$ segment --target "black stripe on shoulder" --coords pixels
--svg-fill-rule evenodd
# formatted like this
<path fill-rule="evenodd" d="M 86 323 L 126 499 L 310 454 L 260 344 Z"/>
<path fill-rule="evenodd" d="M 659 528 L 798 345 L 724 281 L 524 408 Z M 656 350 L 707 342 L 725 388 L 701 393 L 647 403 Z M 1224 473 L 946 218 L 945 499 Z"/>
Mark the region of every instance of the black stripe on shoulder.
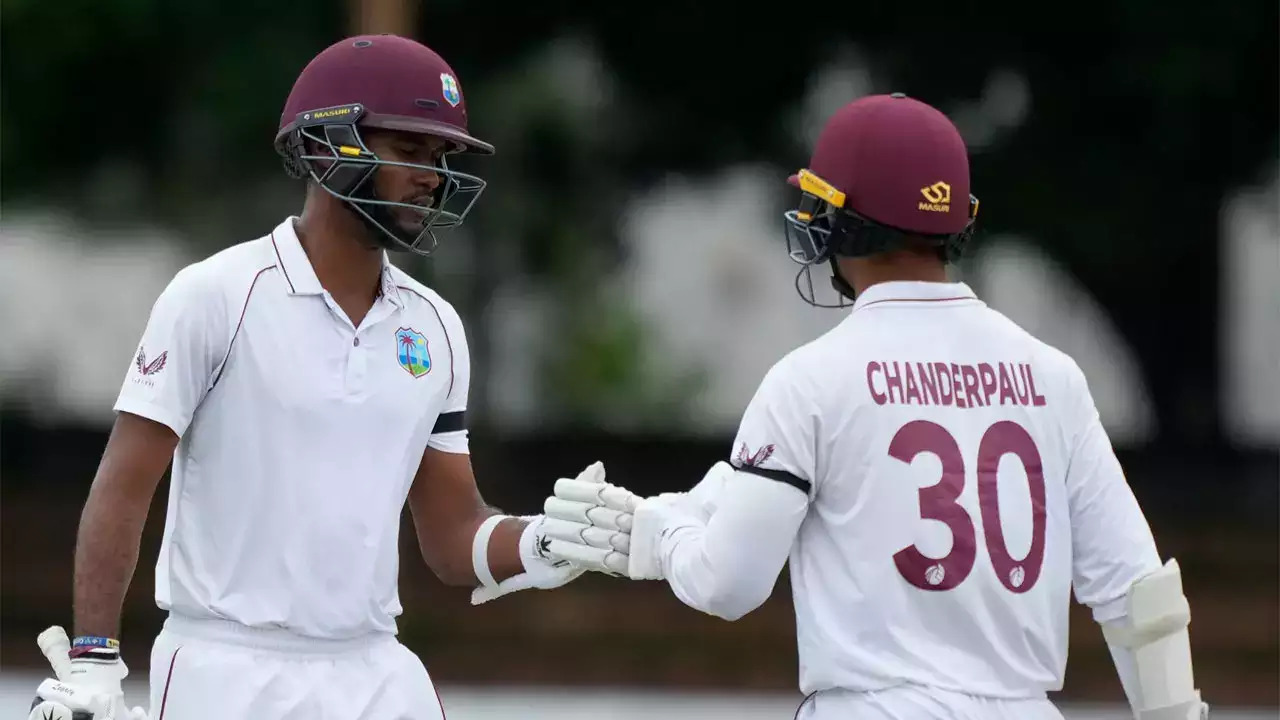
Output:
<path fill-rule="evenodd" d="M 808 495 L 811 489 L 811 483 L 788 472 L 780 470 L 761 468 L 745 464 L 743 465 L 734 465 L 735 469 L 741 472 L 755 475 L 787 484 L 796 488 Z"/>
<path fill-rule="evenodd" d="M 465 411 L 455 411 L 440 414 L 432 430 L 432 434 L 438 434 L 461 431 L 465 428 Z"/>

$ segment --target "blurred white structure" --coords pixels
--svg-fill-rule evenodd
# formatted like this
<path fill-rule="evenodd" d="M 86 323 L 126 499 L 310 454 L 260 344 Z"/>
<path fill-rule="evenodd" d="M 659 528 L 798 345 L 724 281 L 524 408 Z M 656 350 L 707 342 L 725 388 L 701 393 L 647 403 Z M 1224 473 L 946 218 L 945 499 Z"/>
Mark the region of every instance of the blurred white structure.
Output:
<path fill-rule="evenodd" d="M 1075 279 L 1048 256 L 1024 240 L 1012 237 L 985 238 L 981 252 L 974 254 L 965 278 L 985 302 L 1040 339 L 1073 357 L 1086 376 L 1101 419 L 1113 442 L 1120 444 L 1138 444 L 1150 439 L 1156 431 L 1153 405 L 1136 358 L 1103 309 Z"/>
<path fill-rule="evenodd" d="M 1221 282 L 1222 298 L 1220 328 L 1222 344 L 1221 383 L 1221 405 L 1226 432 L 1240 444 L 1274 448 L 1280 447 L 1280 164 L 1272 169 L 1270 180 L 1257 187 L 1243 189 L 1226 203 L 1222 213 Z"/>
<path fill-rule="evenodd" d="M 9 212 L 0 226 L 0 338 L 0 401 L 21 405 L 39 420 L 100 424 L 110 422 L 114 403 L 155 300 L 173 276 L 187 261 L 177 240 L 147 228 L 103 230 L 76 225 L 62 216 L 52 213 L 19 217 Z"/>
<path fill-rule="evenodd" d="M 655 354 L 675 367 L 699 366 L 707 371 L 708 385 L 685 420 L 691 432 L 732 433 L 764 374 L 784 354 L 835 326 L 846 313 L 814 308 L 803 302 L 793 288 L 797 267 L 786 255 L 779 191 L 785 188 L 785 174 L 767 167 L 735 167 L 708 181 L 695 182 L 675 176 L 649 194 L 635 199 L 621 221 L 621 236 L 631 259 L 619 286 L 627 288 L 658 349 Z M 820 270 L 815 279 L 825 282 Z"/>
<path fill-rule="evenodd" d="M 795 192 L 783 184 L 788 168 L 742 164 L 699 179 L 677 176 L 632 197 L 617 223 L 629 260 L 615 281 L 645 323 L 656 373 L 703 369 L 709 383 L 674 430 L 698 434 L 732 433 L 765 371 L 785 353 L 835 326 L 845 313 L 809 307 L 794 293 L 796 267 L 786 257 L 780 212 Z M 180 267 L 195 260 L 178 240 L 148 228 L 107 230 L 77 225 L 54 210 L 39 213 L 6 212 L 0 233 L 0 403 L 25 407 L 37 419 L 105 425 L 155 298 Z M 1142 443 L 1156 432 L 1151 400 L 1132 352 L 1095 299 L 1068 273 L 1022 237 L 988 238 L 963 276 L 987 302 L 1042 339 L 1073 356 L 1085 371 L 1105 425 L 1117 443 Z M 1265 183 L 1241 191 L 1222 208 L 1222 409 L 1226 431 L 1238 443 L 1266 447 L 1280 447 L 1280 231 L 1277 169 Z M 556 339 L 556 314 L 543 289 L 513 275 L 493 300 L 492 328 L 467 328 L 492 337 L 489 379 L 490 419 L 510 430 L 544 425 L 542 387 L 536 380 L 537 360 Z M 816 132 L 815 121 L 850 96 L 871 91 L 871 78 L 855 50 L 846 50 L 815 78 L 801 114 L 792 120 L 798 137 Z M 981 99 L 954 111 L 988 145 L 1023 118 L 1031 101 L 1025 83 L 1015 75 L 996 73 Z M 593 49 L 569 39 L 554 45 L 527 74 L 541 78 L 573 75 L 586 81 L 601 72 Z M 599 116 L 600 106 L 564 97 L 551 106 L 574 108 L 576 122 Z M 436 259 L 448 273 L 474 241 Z M 815 283 L 827 293 L 825 271 L 818 271 Z"/>

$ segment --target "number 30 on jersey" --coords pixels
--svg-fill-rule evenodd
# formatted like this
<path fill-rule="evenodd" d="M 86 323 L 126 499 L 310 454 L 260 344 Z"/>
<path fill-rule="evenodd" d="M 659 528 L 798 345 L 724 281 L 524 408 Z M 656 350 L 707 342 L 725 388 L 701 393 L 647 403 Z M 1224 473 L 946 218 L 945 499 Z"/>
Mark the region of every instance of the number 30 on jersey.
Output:
<path fill-rule="evenodd" d="M 1040 575 L 1045 549 L 1045 484 L 1040 454 L 1030 434 L 1018 423 L 1001 420 L 990 426 L 981 438 L 977 458 L 977 488 L 982 527 L 988 555 L 996 574 L 1003 586 L 1013 593 L 1025 593 L 1035 585 Z M 942 426 L 926 420 L 917 420 L 904 425 L 893 437 L 888 452 L 891 457 L 908 464 L 920 453 L 931 453 L 939 458 L 943 472 L 938 483 L 919 489 L 920 517 L 945 523 L 952 536 L 951 550 L 942 558 L 928 558 L 913 545 L 898 551 L 893 557 L 897 569 L 908 583 L 925 591 L 943 591 L 955 588 L 968 577 L 974 566 L 976 553 L 976 532 L 973 518 L 957 501 L 964 489 L 967 478 L 963 457 L 955 438 Z M 997 468 L 1004 454 L 1013 454 L 1023 463 L 1029 485 L 1032 510 L 1032 541 L 1027 555 L 1019 560 L 1011 557 L 1006 546 L 998 502 Z"/>

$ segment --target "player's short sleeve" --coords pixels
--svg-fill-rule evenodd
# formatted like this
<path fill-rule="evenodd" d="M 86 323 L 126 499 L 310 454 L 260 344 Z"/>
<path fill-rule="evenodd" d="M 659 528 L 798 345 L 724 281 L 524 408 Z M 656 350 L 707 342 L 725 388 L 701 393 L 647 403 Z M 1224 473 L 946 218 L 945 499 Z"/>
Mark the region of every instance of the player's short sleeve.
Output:
<path fill-rule="evenodd" d="M 1135 581 L 1159 568 L 1161 564 L 1151 530 L 1126 478 L 1103 426 L 1084 377 L 1077 367 L 1073 367 L 1072 384 L 1077 401 L 1078 421 L 1069 461 L 1066 481 L 1071 524 L 1073 589 L 1078 601 L 1091 607 L 1098 623 L 1113 620 L 1124 614 L 1124 600 L 1129 588 Z"/>
<path fill-rule="evenodd" d="M 114 408 L 118 412 L 127 412 L 164 424 L 180 437 L 186 431 L 198 406 L 210 387 L 214 370 L 223 359 L 227 338 L 227 322 L 224 304 L 206 269 L 198 264 L 183 269 L 173 278 L 154 303 L 144 331 L 132 358 Z"/>
<path fill-rule="evenodd" d="M 794 356 L 789 355 L 774 365 L 766 375 L 746 408 L 731 450 L 730 464 L 739 471 L 757 475 L 793 486 L 810 496 L 814 487 L 816 430 L 818 417 L 814 400 L 806 390 L 794 361 Z"/>
<path fill-rule="evenodd" d="M 471 371 L 469 349 L 464 327 L 456 313 L 449 307 L 449 312 L 443 315 L 442 319 L 451 349 L 452 359 L 450 386 L 428 441 L 428 446 L 437 450 L 454 453 L 469 453 L 469 440 L 467 426 L 467 409 Z"/>

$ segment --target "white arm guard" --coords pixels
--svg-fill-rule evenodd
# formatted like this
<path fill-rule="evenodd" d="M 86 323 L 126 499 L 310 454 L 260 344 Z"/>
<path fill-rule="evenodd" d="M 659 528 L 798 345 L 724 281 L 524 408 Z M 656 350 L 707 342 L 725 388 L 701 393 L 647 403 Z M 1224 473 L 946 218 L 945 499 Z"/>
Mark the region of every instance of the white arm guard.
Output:
<path fill-rule="evenodd" d="M 1134 583 L 1129 590 L 1125 601 L 1126 616 L 1102 625 L 1104 636 L 1115 657 L 1118 670 L 1138 720 L 1201 720 L 1208 717 L 1208 706 L 1201 702 L 1200 695 L 1194 684 L 1188 630 L 1190 610 L 1182 589 L 1180 571 L 1176 560 L 1171 560 L 1160 569 Z"/>

